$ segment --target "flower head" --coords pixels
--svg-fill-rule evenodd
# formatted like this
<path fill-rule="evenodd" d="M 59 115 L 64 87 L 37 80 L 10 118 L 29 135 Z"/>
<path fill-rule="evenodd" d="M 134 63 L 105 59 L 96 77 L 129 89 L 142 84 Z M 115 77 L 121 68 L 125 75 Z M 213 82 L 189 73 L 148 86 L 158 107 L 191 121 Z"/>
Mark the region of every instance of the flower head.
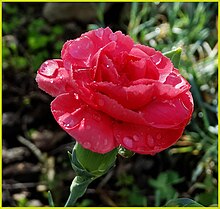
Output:
<path fill-rule="evenodd" d="M 64 45 L 61 54 L 61 59 L 49 60 L 43 63 L 38 71 L 36 79 L 40 88 L 52 96 L 56 97 L 51 104 L 51 108 L 54 118 L 63 129 L 80 143 L 85 148 L 98 153 L 107 153 L 120 145 L 132 151 L 143 154 L 154 154 L 167 148 L 174 144 L 181 136 L 192 115 L 193 109 L 193 100 L 190 91 L 190 85 L 180 74 L 178 70 L 173 65 L 171 61 L 160 52 L 150 47 L 134 43 L 130 37 L 123 34 L 119 31 L 113 33 L 110 28 L 100 28 L 83 34 L 77 39 L 67 41 Z"/>

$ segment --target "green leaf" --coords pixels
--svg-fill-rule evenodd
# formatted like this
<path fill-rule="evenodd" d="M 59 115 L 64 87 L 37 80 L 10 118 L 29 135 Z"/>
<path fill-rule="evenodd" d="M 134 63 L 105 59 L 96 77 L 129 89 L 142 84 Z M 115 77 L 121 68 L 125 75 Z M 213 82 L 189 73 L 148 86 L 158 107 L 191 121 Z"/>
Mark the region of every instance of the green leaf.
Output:
<path fill-rule="evenodd" d="M 204 206 L 200 204 L 195 201 L 188 198 L 177 198 L 179 199 L 175 199 L 168 201 L 165 205 L 165 207 L 204 207 Z"/>
<path fill-rule="evenodd" d="M 53 199 L 50 191 L 48 191 L 48 200 L 50 207 L 55 207 Z"/>
<path fill-rule="evenodd" d="M 170 58 L 175 68 L 178 68 L 180 61 L 180 60 L 182 49 L 179 47 L 175 49 L 164 53 L 162 54 L 164 55 L 169 58 Z"/>

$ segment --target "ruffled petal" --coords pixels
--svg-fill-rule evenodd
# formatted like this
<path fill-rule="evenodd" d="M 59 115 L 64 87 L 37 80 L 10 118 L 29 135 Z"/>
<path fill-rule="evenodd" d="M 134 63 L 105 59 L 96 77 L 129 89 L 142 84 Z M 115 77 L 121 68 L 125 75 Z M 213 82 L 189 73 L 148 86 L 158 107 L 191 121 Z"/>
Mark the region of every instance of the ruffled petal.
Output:
<path fill-rule="evenodd" d="M 167 100 L 155 100 L 147 105 L 141 110 L 140 110 L 144 115 L 144 117 L 147 122 L 150 126 L 157 128 L 178 128 L 179 126 L 183 126 L 187 125 L 182 123 L 185 121 L 188 121 L 191 116 L 192 112 L 192 101 L 190 95 L 192 94 L 188 93 L 184 93 L 180 95 L 180 96 L 173 99 Z"/>
<path fill-rule="evenodd" d="M 144 55 L 145 53 L 145 56 L 149 56 L 152 61 L 156 66 L 158 70 L 160 76 L 159 81 L 163 83 L 166 79 L 167 76 L 172 72 L 173 68 L 174 68 L 172 63 L 169 58 L 168 58 L 165 56 L 159 51 L 157 51 L 150 47 L 138 44 L 137 43 L 134 47 L 135 52 L 139 54 L 137 55 L 144 57 Z M 135 56 L 135 53 L 134 54 Z"/>
<path fill-rule="evenodd" d="M 119 86 L 119 85 L 107 82 L 97 82 L 99 83 L 94 83 L 92 84 L 93 90 L 101 93 L 115 100 L 124 107 L 133 110 L 137 109 L 144 106 L 150 101 L 151 101 L 154 96 L 155 90 L 154 84 L 145 85 L 143 84 L 134 85 L 127 87 Z"/>
<path fill-rule="evenodd" d="M 114 134 L 119 144 L 120 144 L 127 149 L 140 154 L 149 154 L 153 155 L 168 148 L 174 144 L 176 143 L 176 142 L 181 136 L 183 132 L 184 128 L 174 129 L 159 129 L 147 126 L 143 126 L 126 123 L 119 124 L 119 123 L 114 125 Z"/>
<path fill-rule="evenodd" d="M 157 51 L 153 48 L 143 45 L 139 44 L 135 44 L 134 47 L 134 48 L 139 49 L 143 52 L 149 56 L 151 56 L 155 54 L 156 52 Z"/>
<path fill-rule="evenodd" d="M 37 73 L 36 80 L 36 81 L 41 89 L 49 94 L 54 97 L 63 93 L 69 92 L 71 89 L 72 84 L 71 81 L 69 73 L 63 66 L 63 61 L 59 59 L 55 59 L 53 60 L 49 60 L 44 62 L 39 69 Z"/>
<path fill-rule="evenodd" d="M 73 137 L 85 148 L 98 153 L 106 153 L 114 149 L 118 145 L 114 138 L 113 133 L 113 126 L 112 128 L 113 121 L 109 117 L 104 114 L 89 107 L 80 101 L 76 95 L 72 93 L 68 93 L 58 96 L 51 104 L 51 110 L 55 119 L 58 123 L 67 133 Z"/>
<path fill-rule="evenodd" d="M 115 42 L 111 42 L 99 50 L 98 51 L 93 57 L 92 62 L 92 66 L 94 66 L 95 72 L 95 80 L 97 81 L 101 81 L 106 79 L 108 80 L 113 78 L 111 77 L 117 76 L 117 72 L 113 64 L 111 59 L 108 58 L 108 54 L 109 55 L 114 52 L 116 45 L 116 43 Z M 107 71 L 112 71 L 108 73 Z"/>
<path fill-rule="evenodd" d="M 152 61 L 154 62 L 158 70 L 160 76 L 159 79 L 161 83 L 162 81 L 162 83 L 166 80 L 167 76 L 171 73 L 174 67 L 172 63 L 169 58 L 165 57 L 161 52 L 157 51 L 154 55 L 151 56 Z"/>
<path fill-rule="evenodd" d="M 183 93 L 188 91 L 190 88 L 190 84 L 183 78 L 181 78 L 182 82 L 177 84 L 178 85 L 171 83 L 173 84 L 166 82 L 168 83 L 162 83 L 159 81 L 154 80 L 150 79 L 141 79 L 131 82 L 131 85 L 141 85 L 139 84 L 146 85 L 154 85 L 154 99 L 164 99 L 162 100 L 168 99 L 172 99 L 178 96 Z"/>
<path fill-rule="evenodd" d="M 135 124 L 146 124 L 146 122 L 144 118 L 143 119 L 143 114 L 132 110 L 130 110 L 124 107 L 115 100 L 110 98 L 107 96 L 100 93 L 94 93 L 93 98 L 94 103 L 98 105 L 96 108 L 101 111 L 114 118 L 114 119 L 126 122 L 131 122 Z"/>
<path fill-rule="evenodd" d="M 145 56 L 145 58 L 141 58 L 137 60 L 134 60 L 132 59 L 126 63 L 125 67 L 125 71 L 130 81 L 135 80 L 136 80 L 140 79 L 145 78 L 156 80 L 160 79 L 159 78 L 159 75 L 158 70 L 156 66 L 152 61 L 150 58 Z"/>
<path fill-rule="evenodd" d="M 115 42 L 117 45 L 117 47 L 115 53 L 116 55 L 120 54 L 121 51 L 125 51 L 129 52 L 134 44 L 132 39 L 130 37 L 123 34 L 119 31 L 117 31 L 114 33 L 113 34 L 112 30 L 108 27 L 104 28 L 101 28 L 94 30 L 88 32 L 82 35 L 88 37 L 93 41 L 96 51 L 111 42 Z"/>
<path fill-rule="evenodd" d="M 191 86 L 190 85 L 188 81 L 180 74 L 178 70 L 174 68 L 172 72 L 168 75 L 164 83 L 164 84 L 168 84 L 171 85 L 177 89 L 183 90 L 184 89 L 189 90 Z"/>
<path fill-rule="evenodd" d="M 90 63 L 92 55 L 94 55 L 96 51 L 95 50 L 93 42 L 87 37 L 85 36 L 81 36 L 81 37 L 74 40 L 67 41 L 64 45 L 61 52 L 61 56 L 63 60 L 64 64 L 64 67 L 69 70 L 76 69 L 80 68 L 91 67 L 91 63 Z"/>

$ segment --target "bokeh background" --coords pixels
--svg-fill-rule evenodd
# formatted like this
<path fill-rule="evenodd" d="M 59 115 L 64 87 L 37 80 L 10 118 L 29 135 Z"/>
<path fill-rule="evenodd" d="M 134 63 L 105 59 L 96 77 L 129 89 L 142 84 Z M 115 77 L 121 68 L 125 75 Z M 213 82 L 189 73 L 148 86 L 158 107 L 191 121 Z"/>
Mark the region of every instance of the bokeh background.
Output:
<path fill-rule="evenodd" d="M 116 3 L 3 3 L 3 35 L 2 39 L 3 53 L 3 136 L 2 140 L 3 168 L 3 206 L 48 206 L 47 191 L 51 190 L 56 206 L 63 206 L 68 196 L 71 182 L 75 175 L 68 160 L 67 151 L 71 151 L 74 141 L 55 122 L 50 111 L 50 103 L 53 98 L 38 89 L 35 80 L 36 72 L 43 61 L 53 58 L 59 58 L 62 45 L 66 40 L 75 38 L 88 30 L 109 26 L 113 31 L 120 30 L 129 35 L 137 42 L 153 47 L 164 52 L 180 46 L 183 50 L 179 68 L 181 73 L 192 85 L 191 91 L 194 97 L 195 109 L 191 123 L 187 127 L 181 139 L 171 148 L 153 156 L 136 154 L 131 159 L 125 159 L 119 156 L 117 160 L 117 166 L 106 175 L 92 183 L 84 196 L 77 201 L 77 206 L 163 206 L 170 198 L 185 197 L 193 199 L 206 206 L 217 206 L 217 138 L 218 132 L 217 109 L 217 80 L 218 70 L 217 55 L 218 51 L 217 44 L 217 3 L 121 3 Z"/>

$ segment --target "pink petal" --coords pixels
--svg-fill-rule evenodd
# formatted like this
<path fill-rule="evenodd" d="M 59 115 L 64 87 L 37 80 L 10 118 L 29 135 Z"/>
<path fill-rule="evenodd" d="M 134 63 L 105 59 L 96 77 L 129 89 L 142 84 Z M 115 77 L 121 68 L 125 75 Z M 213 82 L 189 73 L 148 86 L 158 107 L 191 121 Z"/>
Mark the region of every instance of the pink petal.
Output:
<path fill-rule="evenodd" d="M 144 115 L 145 119 L 150 126 L 157 128 L 175 128 L 180 126 L 184 126 L 183 122 L 191 117 L 192 109 L 192 103 L 191 98 L 188 93 L 184 93 L 179 96 L 173 99 L 167 100 L 156 100 L 150 103 L 144 107 L 141 111 Z"/>
<path fill-rule="evenodd" d="M 136 80 L 144 78 L 152 79 L 157 80 L 159 79 L 159 75 L 158 70 L 155 65 L 151 60 L 150 58 L 145 56 L 147 58 L 142 58 L 138 60 L 135 61 L 131 60 L 126 64 L 124 68 L 126 69 L 126 73 L 129 79 L 132 80 Z"/>
<path fill-rule="evenodd" d="M 173 69 L 173 65 L 169 59 L 160 52 L 153 49 L 153 48 L 146 46 L 138 44 L 134 46 L 134 47 L 139 56 L 144 57 L 144 53 L 146 57 L 147 56 L 150 56 L 151 58 L 151 59 L 156 66 L 158 70 L 160 77 L 159 81 L 160 80 L 163 83 L 166 79 L 167 76 L 171 73 Z M 133 53 L 134 55 L 136 54 L 134 53 Z"/>
<path fill-rule="evenodd" d="M 181 136 L 183 132 L 184 128 L 174 129 L 159 129 L 146 126 L 143 126 L 126 123 L 119 123 L 114 125 L 114 134 L 119 144 L 120 144 L 127 149 L 137 153 L 144 154 L 149 154 L 153 155 L 172 146 Z"/>
<path fill-rule="evenodd" d="M 146 122 L 141 113 L 134 111 L 128 109 L 119 104 L 116 100 L 112 99 L 107 96 L 100 93 L 94 93 L 93 97 L 94 101 L 98 106 L 96 108 L 101 111 L 114 118 L 114 119 L 126 122 L 131 122 L 137 124 L 146 124 Z"/>
<path fill-rule="evenodd" d="M 111 75 L 109 72 L 109 78 L 111 78 L 110 76 L 114 76 L 114 73 L 116 77 L 117 76 L 117 72 L 115 68 L 114 70 L 114 67 L 111 62 L 113 62 L 108 58 L 107 54 L 112 54 L 114 51 L 116 46 L 115 42 L 111 42 L 99 50 L 98 51 L 94 56 L 92 59 L 92 66 L 95 66 L 95 80 L 98 81 L 102 81 L 103 78 L 106 71 L 112 71 Z M 110 68 L 111 66 L 111 69 L 107 69 Z"/>
<path fill-rule="evenodd" d="M 72 86 L 69 73 L 63 66 L 63 64 L 62 60 L 56 59 L 52 60 L 49 60 L 44 62 L 39 69 L 37 73 L 36 80 L 38 84 L 39 88 L 46 92 L 52 96 L 56 96 L 60 94 L 65 93 L 70 91 Z"/>
<path fill-rule="evenodd" d="M 101 80 L 104 81 L 108 81 L 114 83 L 116 82 L 116 84 L 119 78 L 119 75 L 112 60 L 105 55 L 104 54 L 101 58 L 100 56 L 100 62 L 98 66 L 98 71 L 101 73 L 99 73 L 101 77 Z"/>
<path fill-rule="evenodd" d="M 133 40 L 130 37 L 130 36 L 122 34 L 122 32 L 120 31 L 116 31 L 116 32 L 110 35 L 109 38 L 113 41 L 115 40 L 117 44 L 116 50 L 117 54 L 120 54 L 122 52 L 130 52 L 130 51 L 132 48 L 134 44 Z M 112 38 L 113 37 L 115 38 Z"/>
<path fill-rule="evenodd" d="M 140 49 L 141 48 L 136 47 L 136 44 L 131 50 L 129 54 L 130 55 L 137 58 L 149 58 L 150 56 Z"/>
<path fill-rule="evenodd" d="M 93 41 L 96 51 L 103 47 L 109 43 L 111 42 L 115 42 L 117 44 L 117 48 L 115 53 L 118 54 L 122 51 L 130 51 L 133 45 L 133 40 L 128 36 L 126 36 L 119 31 L 118 31 L 114 33 L 112 31 L 109 27 L 105 28 L 101 28 L 87 32 L 81 36 L 86 36 L 90 38 Z"/>
<path fill-rule="evenodd" d="M 112 33 L 111 29 L 108 27 L 106 28 L 101 28 L 94 30 L 88 32 L 83 34 L 82 36 L 84 36 L 88 37 L 93 41 L 96 51 L 104 46 L 110 42 L 111 42 L 111 39 L 109 37 Z"/>
<path fill-rule="evenodd" d="M 114 149 L 118 145 L 114 138 L 113 133 L 112 127 L 113 121 L 109 117 L 104 114 L 89 107 L 80 101 L 77 96 L 72 93 L 67 93 L 69 94 L 64 94 L 57 97 L 51 104 L 51 108 L 53 115 L 55 119 L 58 123 L 67 133 L 73 137 L 85 148 L 98 153 L 106 153 Z"/>
<path fill-rule="evenodd" d="M 94 91 L 97 91 L 115 100 L 124 107 L 130 109 L 137 109 L 144 106 L 150 101 L 151 101 L 154 95 L 154 84 L 144 85 L 143 84 L 133 85 L 128 87 L 124 87 L 116 84 L 105 82 L 98 82 L 91 85 L 94 87 Z"/>
<path fill-rule="evenodd" d="M 151 56 L 155 54 L 156 52 L 157 51 L 153 48 L 143 45 L 139 44 L 135 44 L 135 46 L 134 47 L 141 50 L 143 52 L 149 56 Z"/>
<path fill-rule="evenodd" d="M 91 65 L 90 60 L 91 62 L 91 57 L 96 53 L 93 42 L 87 37 L 85 36 L 86 37 L 81 36 L 81 37 L 74 40 L 67 41 L 64 45 L 62 50 L 61 52 L 61 56 L 64 62 L 64 67 L 69 70 L 81 68 L 90 67 Z"/>
<path fill-rule="evenodd" d="M 139 85 L 141 84 L 146 85 L 150 85 L 154 84 L 154 90 L 155 88 L 154 94 L 154 98 L 157 99 L 164 99 L 162 100 L 168 99 L 172 99 L 185 92 L 189 90 L 190 88 L 190 86 L 188 82 L 183 78 L 181 78 L 183 82 L 180 84 L 179 82 L 176 86 L 172 86 L 175 85 L 170 83 L 164 82 L 166 83 L 161 83 L 160 81 L 156 81 L 151 79 L 140 79 L 132 82 L 131 85 Z M 181 85 L 185 82 L 186 82 L 185 85 Z"/>
<path fill-rule="evenodd" d="M 152 61 L 153 61 L 158 69 L 158 71 L 160 76 L 159 81 L 163 83 L 166 79 L 167 77 L 172 71 L 174 67 L 171 61 L 160 52 L 158 51 L 153 55 L 151 57 Z"/>
<path fill-rule="evenodd" d="M 189 89 L 191 87 L 187 80 L 180 74 L 178 70 L 174 68 L 172 72 L 168 75 L 164 83 L 165 84 L 169 84 L 176 88 L 177 89 Z"/>

